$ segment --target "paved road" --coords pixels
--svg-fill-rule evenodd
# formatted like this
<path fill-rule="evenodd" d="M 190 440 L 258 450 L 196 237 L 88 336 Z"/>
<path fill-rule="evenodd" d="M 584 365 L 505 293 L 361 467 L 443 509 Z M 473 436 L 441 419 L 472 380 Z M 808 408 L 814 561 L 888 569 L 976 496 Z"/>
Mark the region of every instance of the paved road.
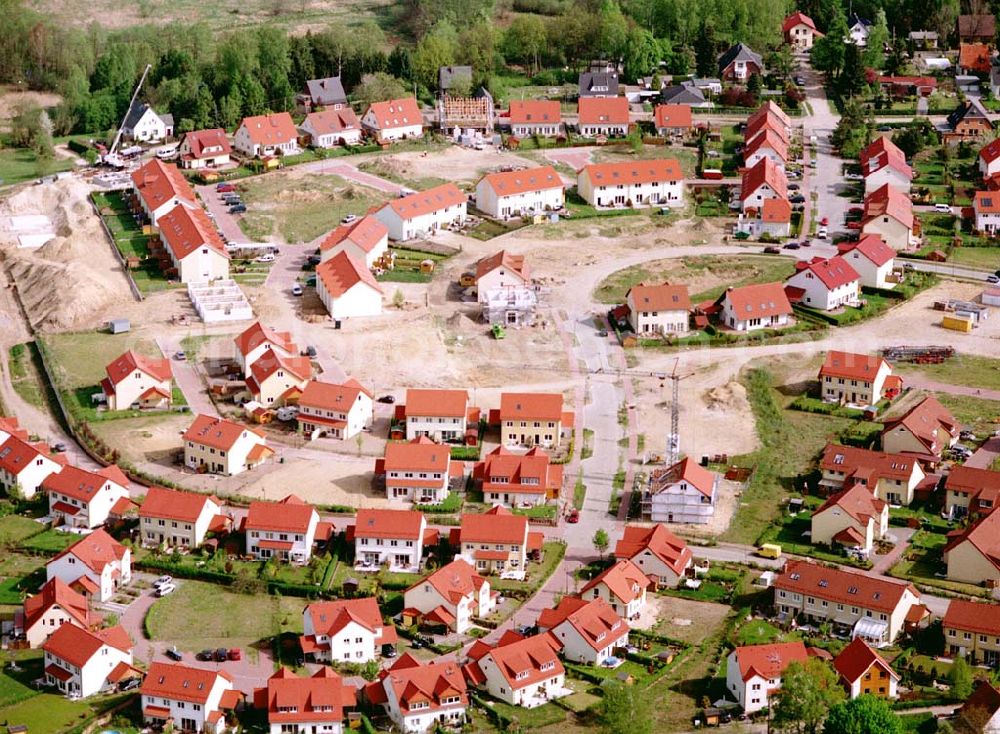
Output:
<path fill-rule="evenodd" d="M 809 190 L 818 194 L 816 202 L 816 220 L 828 219 L 831 238 L 837 233 L 843 231 L 846 212 L 851 203 L 842 193 L 849 187 L 842 175 L 843 160 L 834 153 L 830 138 L 840 118 L 827 100 L 821 75 L 807 67 L 801 73 L 806 81 L 806 95 L 813 114 L 803 119 L 803 139 L 816 159 L 816 167 L 809 172 Z M 808 233 L 809 221 L 803 223 L 803 233 Z M 822 240 L 815 240 L 814 246 L 822 245 Z M 814 254 L 827 256 L 826 251 Z M 831 255 L 836 249 L 829 245 Z M 817 142 L 809 143 L 814 135 Z"/>
<path fill-rule="evenodd" d="M 906 260 L 905 262 L 912 265 L 915 270 L 923 272 L 930 272 L 953 277 L 985 282 L 991 273 L 990 272 L 946 263 L 937 263 L 914 260 Z"/>
<path fill-rule="evenodd" d="M 196 191 L 224 237 L 230 243 L 249 243 L 249 239 L 241 230 L 236 216 L 229 213 L 227 205 L 223 202 L 214 185 L 196 186 Z"/>
<path fill-rule="evenodd" d="M 218 412 L 214 404 L 209 397 L 206 387 L 198 373 L 193 362 L 176 360 L 173 355 L 182 350 L 179 337 L 172 335 L 164 335 L 156 338 L 157 344 L 161 351 L 171 362 L 174 380 L 183 393 L 185 398 L 193 413 L 216 416 Z"/>
<path fill-rule="evenodd" d="M 330 160 L 324 160 L 306 164 L 298 168 L 311 173 L 334 174 L 355 182 L 387 193 L 398 194 L 406 188 L 399 184 L 377 176 L 361 171 L 355 166 L 346 162 Z"/>

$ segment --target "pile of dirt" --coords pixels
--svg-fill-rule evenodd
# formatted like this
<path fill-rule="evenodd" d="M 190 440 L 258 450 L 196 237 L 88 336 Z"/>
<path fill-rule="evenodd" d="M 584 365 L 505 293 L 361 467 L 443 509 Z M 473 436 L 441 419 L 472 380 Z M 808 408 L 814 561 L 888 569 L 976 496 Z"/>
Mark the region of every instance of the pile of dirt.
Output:
<path fill-rule="evenodd" d="M 23 304 L 35 328 L 58 330 L 97 325 L 108 316 L 107 311 L 116 304 L 128 303 L 133 300 L 121 267 L 111 250 L 99 221 L 87 198 L 91 189 L 80 180 L 65 179 L 55 183 L 27 188 L 0 204 L 0 216 L 45 213 L 52 222 L 56 236 L 36 250 L 18 249 L 13 241 L 0 241 L 0 255 L 7 270 L 16 284 Z"/>
<path fill-rule="evenodd" d="M 735 380 L 705 391 L 703 398 L 708 410 L 720 412 L 742 412 L 750 409 L 749 403 L 744 386 Z"/>

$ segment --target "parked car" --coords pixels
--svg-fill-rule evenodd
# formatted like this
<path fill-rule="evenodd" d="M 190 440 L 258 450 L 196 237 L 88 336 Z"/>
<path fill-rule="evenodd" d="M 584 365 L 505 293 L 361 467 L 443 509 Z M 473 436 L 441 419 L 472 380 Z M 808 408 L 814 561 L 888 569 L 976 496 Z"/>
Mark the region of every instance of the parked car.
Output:
<path fill-rule="evenodd" d="M 383 644 L 381 649 L 381 653 L 382 657 L 391 659 L 396 657 L 397 651 L 395 645 L 391 644 Z"/>
<path fill-rule="evenodd" d="M 780 254 L 780 248 L 773 246 L 766 246 L 763 251 L 766 254 Z"/>
<path fill-rule="evenodd" d="M 393 404 L 395 401 L 395 397 L 391 395 L 385 395 L 378 398 L 378 402 L 386 404 Z"/>
<path fill-rule="evenodd" d="M 51 446 L 52 451 L 56 453 L 64 453 L 67 449 L 66 444 L 62 442 L 57 442 Z"/>
<path fill-rule="evenodd" d="M 800 204 L 805 202 L 805 196 L 801 194 L 796 195 L 789 198 L 790 203 L 795 204 Z"/>
<path fill-rule="evenodd" d="M 796 86 L 804 87 L 806 83 L 805 82 L 804 78 L 801 76 L 795 76 L 793 81 Z"/>
<path fill-rule="evenodd" d="M 164 585 L 173 583 L 173 578 L 169 575 L 163 575 L 158 578 L 152 584 L 154 588 Z"/>
<path fill-rule="evenodd" d="M 184 351 L 177 351 L 174 355 L 174 359 L 178 361 L 186 361 L 186 355 Z"/>
<path fill-rule="evenodd" d="M 993 284 L 1000 283 L 1000 276 L 995 275 L 988 275 L 986 279 L 987 282 Z"/>
<path fill-rule="evenodd" d="M 341 224 L 346 225 L 353 223 L 357 220 L 357 215 L 351 214 L 346 214 L 341 220 Z"/>
<path fill-rule="evenodd" d="M 829 225 L 829 221 L 828 217 L 824 217 L 820 220 L 819 224 L 823 227 L 827 227 Z"/>
<path fill-rule="evenodd" d="M 787 186 L 788 190 L 794 191 L 798 191 L 801 187 L 800 184 L 796 183 L 789 183 Z"/>
<path fill-rule="evenodd" d="M 228 658 L 228 650 L 225 648 L 219 648 L 215 650 L 215 662 L 225 662 Z"/>
<path fill-rule="evenodd" d="M 169 583 L 155 588 L 155 596 L 162 598 L 176 590 L 176 585 Z"/>
<path fill-rule="evenodd" d="M 122 692 L 133 690 L 141 685 L 142 679 L 138 677 L 130 678 L 124 681 L 119 685 L 118 690 Z"/>
<path fill-rule="evenodd" d="M 952 210 L 950 205 L 943 203 L 934 203 L 934 209 L 936 212 L 947 213 L 951 214 Z"/>
<path fill-rule="evenodd" d="M 303 289 L 301 285 L 296 283 L 292 286 L 291 291 L 292 296 L 303 296 Z"/>
<path fill-rule="evenodd" d="M 860 181 L 864 179 L 863 175 L 857 173 L 849 172 L 844 174 L 846 180 L 856 181 Z"/>
<path fill-rule="evenodd" d="M 792 250 L 796 250 L 800 249 L 800 245 L 797 243 L 791 242 L 793 243 L 788 243 L 783 246 L 783 249 Z"/>
<path fill-rule="evenodd" d="M 310 255 L 307 259 L 307 264 L 315 266 L 321 263 L 322 259 L 320 255 Z"/>
<path fill-rule="evenodd" d="M 229 208 L 229 213 L 234 214 L 247 213 L 247 207 L 243 204 L 235 204 Z"/>
<path fill-rule="evenodd" d="M 317 349 L 313 346 L 309 345 L 301 350 L 301 356 L 305 356 L 313 358 L 317 356 Z"/>
<path fill-rule="evenodd" d="M 230 183 L 218 183 L 216 187 L 216 191 L 220 193 L 227 192 L 234 192 L 236 189 L 234 185 Z"/>
<path fill-rule="evenodd" d="M 580 514 L 578 510 L 574 509 L 569 514 L 567 517 L 567 522 L 571 524 L 575 524 L 579 522 Z"/>
<path fill-rule="evenodd" d="M 242 658 L 241 648 L 232 648 L 228 650 L 228 660 L 235 661 L 240 661 Z"/>
<path fill-rule="evenodd" d="M 266 253 L 256 258 L 255 261 L 261 263 L 273 263 L 275 260 L 275 255 L 271 253 Z"/>
<path fill-rule="evenodd" d="M 201 661 L 212 661 L 214 657 L 214 651 L 210 649 L 206 649 L 201 651 L 196 654 L 196 660 Z"/>
<path fill-rule="evenodd" d="M 826 227 L 819 227 L 816 234 L 817 238 L 822 239 L 827 239 L 828 235 L 828 231 Z"/>
<path fill-rule="evenodd" d="M 182 661 L 183 657 L 182 653 L 177 650 L 175 646 L 172 646 L 165 651 L 165 655 L 169 658 L 175 661 Z"/>

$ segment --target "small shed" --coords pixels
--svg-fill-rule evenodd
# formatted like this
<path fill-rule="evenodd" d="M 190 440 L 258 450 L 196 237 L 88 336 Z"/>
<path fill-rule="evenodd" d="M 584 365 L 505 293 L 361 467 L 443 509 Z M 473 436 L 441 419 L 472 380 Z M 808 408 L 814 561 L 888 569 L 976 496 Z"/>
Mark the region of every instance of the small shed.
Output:
<path fill-rule="evenodd" d="M 342 582 L 342 592 L 344 596 L 349 598 L 354 596 L 357 592 L 360 585 L 358 579 L 353 577 L 349 577 Z"/>
<path fill-rule="evenodd" d="M 130 331 L 130 321 L 127 319 L 112 319 L 107 322 L 108 329 L 111 334 L 125 333 Z"/>
<path fill-rule="evenodd" d="M 983 305 L 1000 306 L 1000 287 L 985 288 L 981 295 L 980 300 Z"/>

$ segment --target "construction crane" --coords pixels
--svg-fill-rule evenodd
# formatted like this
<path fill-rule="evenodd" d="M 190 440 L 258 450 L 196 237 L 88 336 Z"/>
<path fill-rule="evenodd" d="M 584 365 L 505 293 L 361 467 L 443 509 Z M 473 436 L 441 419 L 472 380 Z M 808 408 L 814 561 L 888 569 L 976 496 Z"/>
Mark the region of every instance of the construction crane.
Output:
<path fill-rule="evenodd" d="M 666 450 L 667 466 L 673 466 L 679 459 L 680 440 L 679 431 L 679 384 L 681 380 L 691 376 L 693 372 L 678 375 L 679 357 L 675 362 L 672 373 L 668 375 L 662 373 L 658 376 L 662 383 L 666 379 L 670 379 L 672 384 L 671 415 L 671 429 L 668 435 Z"/>
<path fill-rule="evenodd" d="M 115 167 L 122 167 L 123 163 L 116 153 L 122 136 L 125 123 L 139 94 L 142 86 L 151 68 L 151 64 L 147 64 L 130 100 L 130 102 L 110 148 L 103 158 L 104 162 Z"/>

